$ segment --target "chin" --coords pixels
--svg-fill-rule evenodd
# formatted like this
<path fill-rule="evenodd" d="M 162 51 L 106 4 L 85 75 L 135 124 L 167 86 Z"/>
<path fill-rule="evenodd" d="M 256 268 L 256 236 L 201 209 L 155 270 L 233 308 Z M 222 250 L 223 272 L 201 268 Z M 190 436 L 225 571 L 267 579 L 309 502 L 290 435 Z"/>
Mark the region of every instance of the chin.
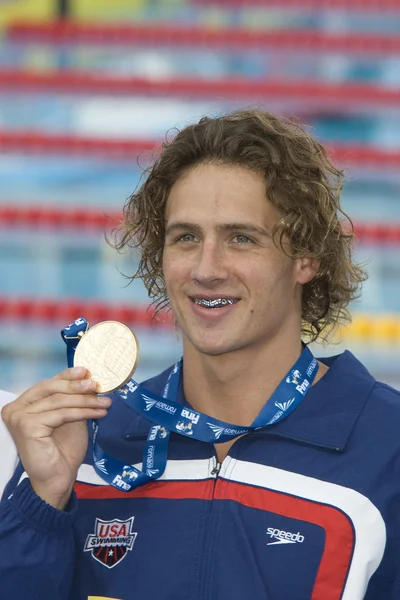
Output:
<path fill-rule="evenodd" d="M 222 348 L 215 346 L 210 348 L 211 347 L 198 348 L 198 349 L 203 355 L 212 356 L 220 356 L 228 353 L 230 349 L 224 348 Z"/>
<path fill-rule="evenodd" d="M 204 340 L 202 341 L 195 340 L 190 343 L 194 349 L 202 354 L 210 356 L 218 356 L 226 354 L 233 351 L 238 348 L 232 344 L 220 339 L 213 341 L 209 340 L 209 341 Z"/>

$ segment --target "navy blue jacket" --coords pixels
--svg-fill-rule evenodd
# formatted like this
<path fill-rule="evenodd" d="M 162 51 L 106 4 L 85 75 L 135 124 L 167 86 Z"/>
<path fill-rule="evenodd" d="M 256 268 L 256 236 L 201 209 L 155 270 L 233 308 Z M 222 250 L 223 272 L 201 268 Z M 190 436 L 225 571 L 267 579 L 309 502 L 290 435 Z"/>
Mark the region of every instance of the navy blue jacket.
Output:
<path fill-rule="evenodd" d="M 160 480 L 127 493 L 108 486 L 92 469 L 90 447 L 84 464 L 80 467 L 74 495 L 65 512 L 58 511 L 36 496 L 20 464 L 7 486 L 0 507 L 0 600 L 87 600 L 98 596 L 123 600 L 399 600 L 400 594 L 400 393 L 375 380 L 349 352 L 325 361 L 331 367 L 325 376 L 311 388 L 301 405 L 284 420 L 268 428 L 243 436 L 233 444 L 218 473 L 214 446 L 172 433 L 166 471 Z M 99 441 L 103 449 L 128 464 L 140 464 L 144 441 L 151 424 L 117 400 L 100 426 Z M 161 395 L 169 371 L 145 383 L 147 388 Z M 181 389 L 178 400 L 184 402 Z"/>

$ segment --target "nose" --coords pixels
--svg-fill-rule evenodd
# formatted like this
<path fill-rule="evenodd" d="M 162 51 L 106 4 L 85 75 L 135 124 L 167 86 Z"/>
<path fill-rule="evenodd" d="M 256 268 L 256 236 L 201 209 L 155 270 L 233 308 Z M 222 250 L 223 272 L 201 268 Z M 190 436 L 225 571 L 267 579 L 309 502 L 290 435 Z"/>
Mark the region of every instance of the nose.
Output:
<path fill-rule="evenodd" d="M 200 244 L 194 260 L 191 272 L 192 279 L 204 285 L 209 286 L 224 280 L 228 277 L 228 267 L 226 254 L 221 246 L 218 242 L 213 240 L 214 241 L 204 241 Z"/>

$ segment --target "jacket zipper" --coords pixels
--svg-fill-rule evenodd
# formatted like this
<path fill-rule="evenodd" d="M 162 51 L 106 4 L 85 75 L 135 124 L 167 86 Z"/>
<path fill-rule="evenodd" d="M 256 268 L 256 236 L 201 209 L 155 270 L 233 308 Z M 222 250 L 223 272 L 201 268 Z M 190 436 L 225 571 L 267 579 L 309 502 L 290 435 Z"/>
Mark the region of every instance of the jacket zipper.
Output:
<path fill-rule="evenodd" d="M 212 495 L 206 519 L 204 531 L 207 532 L 202 544 L 203 551 L 202 552 L 203 560 L 202 560 L 199 574 L 201 583 L 196 596 L 196 600 L 210 600 L 210 589 L 208 581 L 212 572 L 214 567 L 212 557 L 215 544 L 215 536 L 219 528 L 219 515 L 215 511 L 215 491 L 219 476 L 222 466 L 222 462 L 219 462 L 215 453 L 214 459 L 216 461 L 209 474 L 214 477 Z"/>
<path fill-rule="evenodd" d="M 210 474 L 213 475 L 215 475 L 216 479 L 219 475 L 222 465 L 223 464 L 219 462 L 218 461 L 213 469 L 212 469 Z M 215 481 L 216 484 L 216 480 Z"/>

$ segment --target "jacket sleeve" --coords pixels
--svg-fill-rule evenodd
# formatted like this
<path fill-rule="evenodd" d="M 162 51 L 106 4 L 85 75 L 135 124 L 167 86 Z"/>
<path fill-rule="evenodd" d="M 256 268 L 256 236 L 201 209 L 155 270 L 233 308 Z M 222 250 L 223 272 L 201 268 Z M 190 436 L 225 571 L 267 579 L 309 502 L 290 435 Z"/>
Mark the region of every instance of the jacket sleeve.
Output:
<path fill-rule="evenodd" d="M 72 497 L 65 511 L 59 511 L 42 500 L 33 490 L 27 477 L 22 475 L 23 467 L 19 464 L 11 480 L 5 489 L 0 505 L 0 600 L 11 600 L 27 598 L 31 600 L 70 600 L 73 575 L 74 553 L 73 527 L 76 511 L 76 498 Z"/>

